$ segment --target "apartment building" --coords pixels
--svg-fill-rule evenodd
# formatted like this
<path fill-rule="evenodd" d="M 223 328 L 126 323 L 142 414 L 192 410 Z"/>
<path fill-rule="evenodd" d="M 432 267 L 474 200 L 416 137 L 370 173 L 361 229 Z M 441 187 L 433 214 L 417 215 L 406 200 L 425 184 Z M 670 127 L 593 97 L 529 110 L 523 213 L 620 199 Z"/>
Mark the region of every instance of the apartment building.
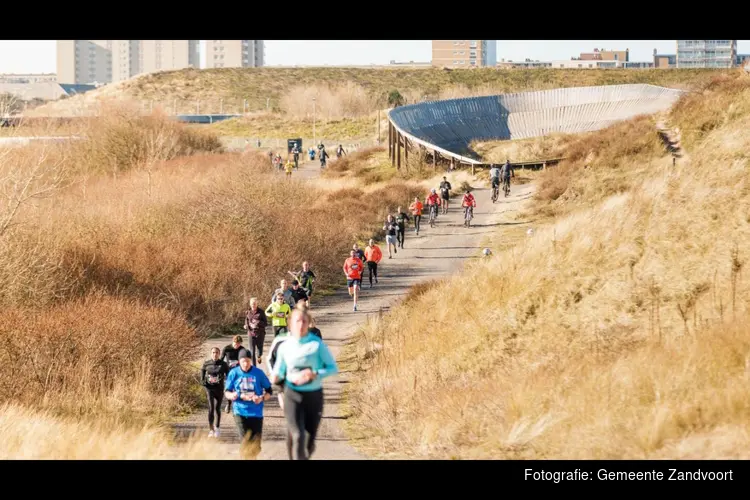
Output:
<path fill-rule="evenodd" d="M 57 83 L 83 84 L 104 83 L 111 83 L 112 73 L 112 40 L 57 40 Z"/>
<path fill-rule="evenodd" d="M 125 80 L 139 74 L 163 70 L 172 70 L 190 67 L 200 68 L 199 40 L 57 40 L 57 82 L 63 84 L 89 84 L 98 83 L 103 84 Z"/>
<path fill-rule="evenodd" d="M 496 66 L 497 62 L 497 40 L 432 40 L 432 65 L 441 67 L 462 68 Z"/>
<path fill-rule="evenodd" d="M 676 68 L 730 68 L 736 66 L 737 52 L 737 40 L 677 40 Z"/>
<path fill-rule="evenodd" d="M 6 73 L 4 74 L 0 74 L 0 83 L 23 84 L 30 84 L 48 82 L 57 83 L 57 76 L 55 73 L 35 74 L 20 74 Z"/>
<path fill-rule="evenodd" d="M 212 68 L 235 67 L 260 67 L 264 66 L 265 54 L 265 46 L 263 40 L 206 40 L 206 68 Z"/>
<path fill-rule="evenodd" d="M 629 49 L 622 51 L 615 51 L 595 48 L 592 53 L 580 53 L 579 59 L 587 61 L 591 60 L 614 61 L 629 62 Z"/>

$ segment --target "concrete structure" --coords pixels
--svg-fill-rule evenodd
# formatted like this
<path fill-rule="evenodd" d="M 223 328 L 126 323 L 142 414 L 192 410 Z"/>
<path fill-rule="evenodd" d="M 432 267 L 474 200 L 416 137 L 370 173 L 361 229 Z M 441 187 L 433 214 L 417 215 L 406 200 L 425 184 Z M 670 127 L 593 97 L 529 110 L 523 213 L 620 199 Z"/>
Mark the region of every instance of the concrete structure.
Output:
<path fill-rule="evenodd" d="M 175 70 L 191 67 L 196 68 L 200 68 L 199 46 L 199 40 L 140 40 L 140 73 L 150 73 L 158 71 Z"/>
<path fill-rule="evenodd" d="M 263 40 L 206 40 L 206 68 L 235 67 L 260 67 L 264 66 L 265 58 L 265 45 Z"/>
<path fill-rule="evenodd" d="M 90 85 L 60 84 L 55 82 L 45 81 L 32 83 L 0 83 L 0 94 L 10 94 L 22 101 L 31 101 L 37 99 L 46 101 L 59 99 L 61 97 L 68 97 L 80 93 L 84 93 L 97 87 Z"/>
<path fill-rule="evenodd" d="M 653 52 L 654 64 L 654 68 L 660 68 L 664 69 L 669 68 L 676 68 L 676 54 L 658 54 L 655 48 Z"/>
<path fill-rule="evenodd" d="M 192 67 L 200 68 L 199 47 L 199 40 L 57 40 L 57 82 L 63 84 L 103 84 L 125 80 L 139 74 L 163 70 L 171 70 Z"/>
<path fill-rule="evenodd" d="M 604 128 L 616 122 L 642 114 L 651 114 L 670 108 L 684 91 L 643 84 L 625 85 L 569 88 L 428 102 L 397 107 L 389 112 L 389 153 L 394 165 L 400 166 L 402 146 L 408 158 L 408 148 L 419 146 L 433 152 L 433 162 L 438 155 L 471 165 L 484 164 L 469 148 L 474 140 L 509 140 L 542 136 L 554 133 L 580 133 Z"/>
<path fill-rule="evenodd" d="M 730 68 L 736 66 L 737 50 L 737 40 L 677 40 L 676 68 Z"/>
<path fill-rule="evenodd" d="M 738 54 L 736 57 L 736 66 L 741 67 L 745 66 L 750 60 L 750 54 Z"/>
<path fill-rule="evenodd" d="M 616 61 L 629 62 L 629 49 L 622 51 L 614 51 L 602 49 L 595 49 L 590 53 L 581 53 L 578 59 L 587 61 L 591 60 Z"/>
<path fill-rule="evenodd" d="M 6 83 L 23 84 L 47 82 L 57 82 L 57 76 L 55 73 L 41 74 L 13 74 L 9 73 L 7 74 L 0 74 L 0 83 Z"/>
<path fill-rule="evenodd" d="M 497 40 L 432 40 L 432 66 L 459 68 L 496 66 L 497 60 Z"/>

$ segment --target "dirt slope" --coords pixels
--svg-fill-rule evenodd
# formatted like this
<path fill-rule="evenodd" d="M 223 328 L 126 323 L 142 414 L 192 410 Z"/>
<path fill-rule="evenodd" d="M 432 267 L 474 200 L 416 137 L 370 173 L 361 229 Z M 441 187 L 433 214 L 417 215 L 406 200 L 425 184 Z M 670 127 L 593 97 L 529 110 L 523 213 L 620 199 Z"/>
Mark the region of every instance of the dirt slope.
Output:
<path fill-rule="evenodd" d="M 532 193 L 533 185 L 514 186 L 510 197 L 491 204 L 489 188 L 484 187 L 474 191 L 478 204 L 472 228 L 464 228 L 459 206 L 460 198 L 454 199 L 450 214 L 439 216 L 436 226 L 432 228 L 423 220 L 419 236 L 414 234 L 413 228 L 407 230 L 405 246 L 389 260 L 385 243 L 379 243 L 384 254 L 379 269 L 379 283 L 371 289 L 366 277 L 357 312 L 352 312 L 352 302 L 345 288 L 328 297 L 314 297 L 312 310 L 324 339 L 340 364 L 342 350 L 358 327 L 368 316 L 387 309 L 406 294 L 410 287 L 423 281 L 450 275 L 470 259 L 480 258 L 483 238 L 502 224 L 503 214 L 517 210 L 519 206 Z M 341 424 L 347 417 L 341 406 L 341 391 L 349 379 L 351 373 L 343 372 L 327 379 L 324 384 L 325 398 L 324 418 L 319 432 L 317 449 L 313 459 L 367 459 L 348 442 Z M 285 425 L 282 411 L 275 398 L 266 403 L 262 451 L 259 459 L 286 460 Z M 216 458 L 227 459 L 238 458 L 238 435 L 231 414 L 222 413 L 222 434 L 218 441 Z M 191 433 L 208 434 L 207 413 L 201 409 L 185 421 L 175 425 L 178 433 L 184 436 Z M 205 344 L 202 351 L 206 360 L 212 346 L 222 347 L 231 343 L 231 336 L 213 339 Z M 319 162 L 302 164 L 299 174 L 313 179 L 319 175 Z M 270 327 L 266 339 L 266 351 L 270 345 L 272 335 Z M 263 298 L 263 308 L 271 298 Z M 269 373 L 264 359 L 263 370 Z M 347 256 L 341 255 L 342 264 Z"/>

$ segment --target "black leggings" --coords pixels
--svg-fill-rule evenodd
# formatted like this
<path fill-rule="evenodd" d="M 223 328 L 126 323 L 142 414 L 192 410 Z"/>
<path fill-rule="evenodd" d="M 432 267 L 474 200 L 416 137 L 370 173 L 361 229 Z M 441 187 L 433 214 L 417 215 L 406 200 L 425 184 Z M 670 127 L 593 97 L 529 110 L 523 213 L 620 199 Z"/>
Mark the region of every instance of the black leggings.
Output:
<path fill-rule="evenodd" d="M 397 235 L 397 240 L 401 248 L 403 248 L 403 244 L 405 239 L 405 226 L 403 227 L 399 226 L 398 228 Z"/>
<path fill-rule="evenodd" d="M 315 440 L 322 417 L 324 399 L 322 389 L 309 392 L 299 392 L 286 387 L 284 391 L 284 411 L 288 429 L 287 440 L 287 447 L 290 452 L 290 459 L 297 460 L 308 460 L 315 450 Z M 305 434 L 309 435 L 306 443 Z"/>
<path fill-rule="evenodd" d="M 265 337 L 265 330 L 257 332 L 257 337 L 253 337 L 252 334 L 248 334 L 249 336 L 249 343 L 252 347 L 252 357 L 253 365 L 257 365 L 256 361 L 258 357 L 262 357 L 263 353 L 263 349 Z M 256 356 L 256 350 L 257 351 L 257 358 Z"/>
<path fill-rule="evenodd" d="M 215 427 L 220 427 L 221 417 L 221 405 L 223 397 L 223 388 L 220 384 L 214 387 L 212 386 L 206 386 L 205 388 L 209 405 L 208 410 L 208 419 L 209 425 L 213 430 L 215 422 Z"/>
<path fill-rule="evenodd" d="M 373 280 L 373 274 L 376 280 L 377 280 L 377 263 L 375 262 L 369 261 L 367 262 L 369 273 L 369 282 L 372 286 Z"/>
<path fill-rule="evenodd" d="M 414 221 L 415 227 L 416 232 L 419 232 L 421 217 L 423 216 L 419 215 L 415 215 L 414 217 Z"/>
<path fill-rule="evenodd" d="M 245 417 L 235 414 L 234 419 L 237 427 L 241 442 L 240 447 L 240 454 L 243 459 L 256 459 L 261 450 L 261 446 L 263 426 L 263 417 Z"/>

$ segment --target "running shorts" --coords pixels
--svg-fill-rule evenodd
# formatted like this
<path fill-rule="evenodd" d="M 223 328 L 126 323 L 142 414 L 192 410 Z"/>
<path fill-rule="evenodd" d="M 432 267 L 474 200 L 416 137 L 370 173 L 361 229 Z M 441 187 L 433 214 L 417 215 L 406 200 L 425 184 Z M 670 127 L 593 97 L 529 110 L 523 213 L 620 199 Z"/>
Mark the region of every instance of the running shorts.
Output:
<path fill-rule="evenodd" d="M 360 286 L 361 286 L 361 279 L 347 279 L 347 284 L 348 288 L 353 288 L 355 285 Z"/>

